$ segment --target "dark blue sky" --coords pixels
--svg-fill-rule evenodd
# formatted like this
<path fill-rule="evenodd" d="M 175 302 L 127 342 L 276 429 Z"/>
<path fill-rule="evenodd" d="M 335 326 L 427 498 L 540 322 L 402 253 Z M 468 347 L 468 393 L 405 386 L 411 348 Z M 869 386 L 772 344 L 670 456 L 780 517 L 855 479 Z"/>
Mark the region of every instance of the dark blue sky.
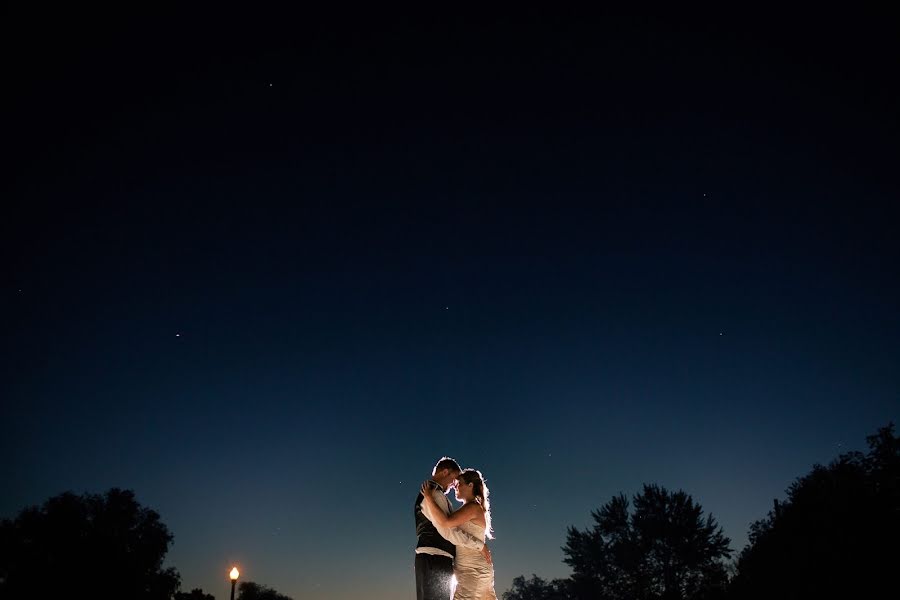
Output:
<path fill-rule="evenodd" d="M 897 216 L 897 46 L 890 15 L 759 15 L 487 14 L 35 14 L 6 9 L 14 30 L 6 60 L 11 83 L 1 233 L 7 273 L 3 283 L 2 516 L 61 492 L 133 488 L 141 502 L 159 511 L 176 538 L 167 560 L 181 571 L 185 589 L 198 586 L 223 598 L 229 566 L 237 561 L 247 577 L 297 598 L 413 598 L 411 506 L 420 482 L 443 453 L 484 471 L 493 492 L 498 593 L 517 575 L 565 576 L 561 547 L 567 525 L 588 526 L 591 511 L 620 491 L 633 494 L 646 481 L 684 489 L 715 515 L 739 551 L 751 521 L 761 518 L 794 477 L 850 448 L 898 415 L 900 340 Z"/>

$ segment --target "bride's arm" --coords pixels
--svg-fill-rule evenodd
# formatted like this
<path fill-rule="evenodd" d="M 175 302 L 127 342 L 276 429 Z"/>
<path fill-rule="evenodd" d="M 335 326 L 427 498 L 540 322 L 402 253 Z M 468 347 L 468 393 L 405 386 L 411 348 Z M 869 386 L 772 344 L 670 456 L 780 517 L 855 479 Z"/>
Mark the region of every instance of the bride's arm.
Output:
<path fill-rule="evenodd" d="M 438 533 L 445 539 L 458 546 L 463 546 L 472 549 L 481 551 L 485 547 L 485 543 L 483 539 L 474 537 L 460 527 L 446 527 L 442 525 L 435 519 L 434 515 L 439 514 L 446 516 L 443 509 L 436 504 L 435 495 L 441 493 L 432 489 L 430 494 L 423 494 L 423 500 L 421 507 L 423 515 L 433 523 Z"/>
<path fill-rule="evenodd" d="M 436 510 L 432 507 L 431 515 L 434 519 L 434 523 L 445 528 L 452 528 L 457 527 L 469 521 L 473 520 L 477 506 L 470 504 L 466 504 L 458 510 L 449 515 L 445 515 L 442 510 Z"/>
<path fill-rule="evenodd" d="M 428 503 L 429 515 L 434 524 L 447 528 L 456 527 L 473 519 L 480 507 L 473 503 L 466 504 L 452 514 L 448 515 L 438 508 L 435 501 L 426 484 L 422 488 L 423 498 L 423 503 Z"/>

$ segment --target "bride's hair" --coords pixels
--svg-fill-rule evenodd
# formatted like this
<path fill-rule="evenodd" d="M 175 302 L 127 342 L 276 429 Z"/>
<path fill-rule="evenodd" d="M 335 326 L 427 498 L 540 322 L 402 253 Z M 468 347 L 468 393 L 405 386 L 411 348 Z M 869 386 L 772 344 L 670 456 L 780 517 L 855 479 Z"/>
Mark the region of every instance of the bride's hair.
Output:
<path fill-rule="evenodd" d="M 473 492 L 476 502 L 481 505 L 485 513 L 485 518 L 486 524 L 485 529 L 487 539 L 494 539 L 491 523 L 491 516 L 489 496 L 489 490 L 484 478 L 480 471 L 471 468 L 467 468 L 461 472 L 457 478 L 458 480 L 468 484 L 473 484 Z"/>

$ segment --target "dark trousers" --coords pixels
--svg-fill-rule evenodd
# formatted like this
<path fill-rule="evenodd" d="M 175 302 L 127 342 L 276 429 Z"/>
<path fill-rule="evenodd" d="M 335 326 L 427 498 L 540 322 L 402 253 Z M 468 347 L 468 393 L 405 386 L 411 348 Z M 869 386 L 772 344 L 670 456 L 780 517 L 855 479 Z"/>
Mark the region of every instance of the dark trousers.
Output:
<path fill-rule="evenodd" d="M 416 600 L 449 600 L 451 593 L 451 584 L 453 573 L 453 561 L 450 557 L 426 554 L 415 554 L 415 560 Z"/>

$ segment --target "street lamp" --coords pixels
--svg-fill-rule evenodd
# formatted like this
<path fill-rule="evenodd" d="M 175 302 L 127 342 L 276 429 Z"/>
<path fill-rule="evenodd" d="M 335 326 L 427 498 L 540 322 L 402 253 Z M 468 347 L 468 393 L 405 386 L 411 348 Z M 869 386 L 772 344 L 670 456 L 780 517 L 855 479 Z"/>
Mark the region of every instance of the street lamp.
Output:
<path fill-rule="evenodd" d="M 240 574 L 237 567 L 233 567 L 230 572 L 231 586 L 231 597 L 230 595 L 231 600 L 234 600 L 234 595 L 236 582 Z"/>

